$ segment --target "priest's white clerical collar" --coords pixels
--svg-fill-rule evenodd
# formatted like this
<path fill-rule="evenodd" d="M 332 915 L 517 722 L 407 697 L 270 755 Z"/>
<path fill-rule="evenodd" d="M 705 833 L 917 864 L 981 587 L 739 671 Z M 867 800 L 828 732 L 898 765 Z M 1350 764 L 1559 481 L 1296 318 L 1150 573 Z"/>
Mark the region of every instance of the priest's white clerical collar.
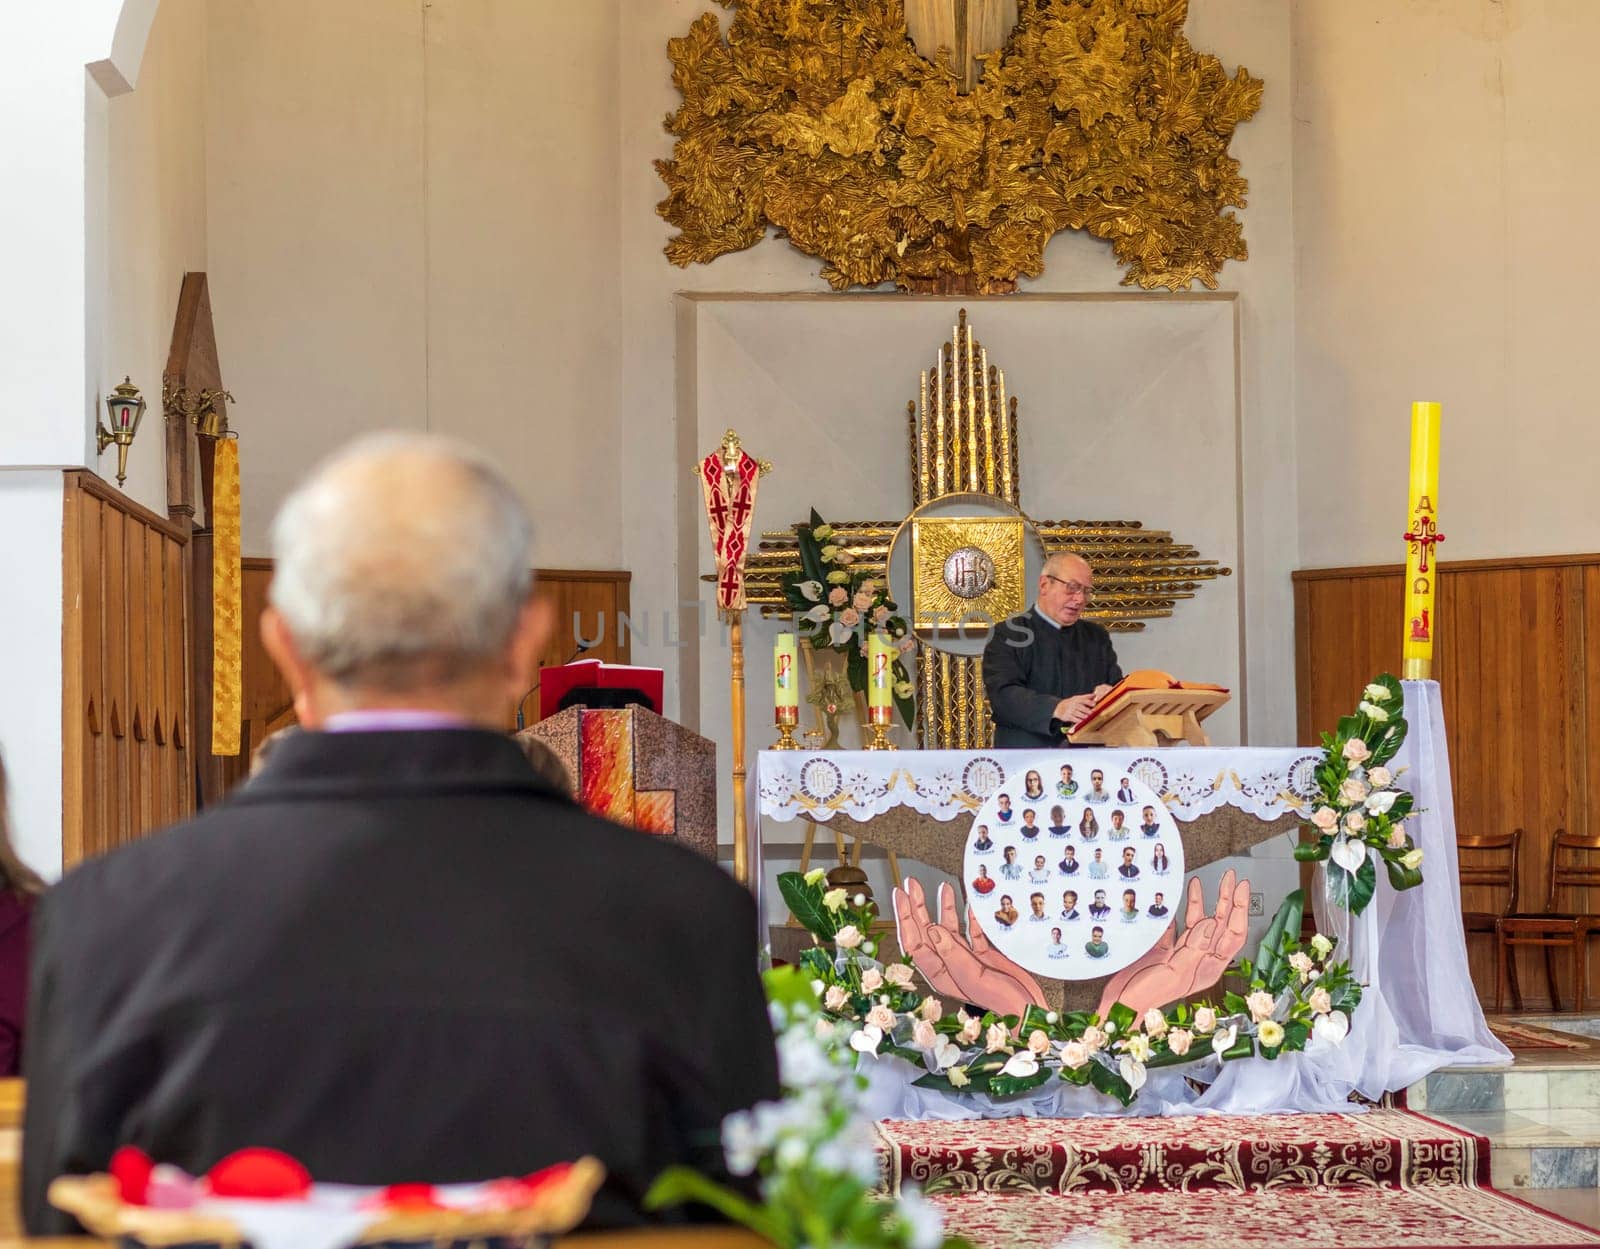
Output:
<path fill-rule="evenodd" d="M 1043 621 L 1059 632 L 1064 626 L 1061 623 L 1051 618 L 1045 613 L 1035 604 L 1032 608 L 1033 612 Z"/>

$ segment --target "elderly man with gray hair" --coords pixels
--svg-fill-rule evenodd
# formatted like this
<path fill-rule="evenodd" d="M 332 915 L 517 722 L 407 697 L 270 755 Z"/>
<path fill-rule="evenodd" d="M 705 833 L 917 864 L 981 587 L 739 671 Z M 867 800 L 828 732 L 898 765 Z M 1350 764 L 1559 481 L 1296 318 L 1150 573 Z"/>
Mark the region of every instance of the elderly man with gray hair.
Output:
<path fill-rule="evenodd" d="M 34 1234 L 70 1230 L 45 1197 L 55 1175 L 104 1170 L 115 1148 L 127 1144 L 198 1174 L 240 1146 L 272 1146 L 298 1157 L 317 1180 L 368 1184 L 485 1180 L 592 1153 L 609 1169 L 591 1221 L 598 1226 L 640 1222 L 642 1193 L 666 1165 L 683 1162 L 719 1173 L 718 1127 L 726 1113 L 777 1095 L 776 1061 L 756 967 L 757 918 L 750 894 L 690 851 L 587 815 L 534 770 L 504 728 L 550 633 L 551 609 L 532 594 L 529 521 L 512 488 L 479 454 L 433 437 L 385 436 L 360 441 L 325 464 L 285 502 L 273 528 L 275 572 L 262 638 L 290 685 L 302 731 L 283 741 L 250 784 L 191 822 L 78 868 L 42 903 L 36 926 L 24 1157 L 24 1220 Z"/>
<path fill-rule="evenodd" d="M 1046 560 L 1039 576 L 1036 603 L 1025 612 L 998 624 L 986 646 L 982 663 L 983 680 L 996 727 L 995 746 L 1005 748 L 1065 745 L 1065 731 L 1078 723 L 1110 688 L 1123 678 L 1108 630 L 1083 616 L 1093 599 L 1093 571 L 1081 555 L 1057 551 Z"/>

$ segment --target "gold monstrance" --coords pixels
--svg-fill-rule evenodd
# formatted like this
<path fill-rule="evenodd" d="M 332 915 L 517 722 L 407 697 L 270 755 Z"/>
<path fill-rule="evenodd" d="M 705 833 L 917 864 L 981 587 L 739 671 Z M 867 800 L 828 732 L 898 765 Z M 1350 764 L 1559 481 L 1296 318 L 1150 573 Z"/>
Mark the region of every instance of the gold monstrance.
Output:
<path fill-rule="evenodd" d="M 906 612 L 917 640 L 918 725 L 923 748 L 973 749 L 991 746 L 994 730 L 981 680 L 981 651 L 989 626 L 1025 608 L 1044 557 L 1066 549 L 1083 555 L 1095 570 L 1095 602 L 1086 614 L 1115 632 L 1141 631 L 1148 620 L 1171 616 L 1179 601 L 1193 597 L 1201 582 L 1232 573 L 1165 531 L 1145 529 L 1139 521 L 1066 520 L 1034 522 L 1021 510 L 1017 397 L 1006 395 L 1004 371 L 992 364 L 961 309 L 951 340 L 941 345 L 932 369 L 920 372 L 918 398 L 906 405 L 913 511 L 901 521 L 832 521 L 835 540 L 855 557 L 855 567 L 883 573 Z M 800 570 L 795 531 L 765 532 L 747 562 L 746 597 L 768 617 L 790 618 L 781 579 Z"/>

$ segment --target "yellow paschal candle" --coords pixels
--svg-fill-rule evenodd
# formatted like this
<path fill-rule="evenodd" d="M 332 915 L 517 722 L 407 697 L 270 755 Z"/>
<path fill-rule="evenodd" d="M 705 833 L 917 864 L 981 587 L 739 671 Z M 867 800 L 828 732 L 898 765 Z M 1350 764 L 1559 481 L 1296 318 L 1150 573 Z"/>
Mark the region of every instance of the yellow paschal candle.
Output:
<path fill-rule="evenodd" d="M 1403 676 L 1408 679 L 1427 679 L 1431 677 L 1436 622 L 1435 593 L 1437 578 L 1436 546 L 1445 539 L 1438 527 L 1438 486 L 1441 408 L 1437 402 L 1415 402 L 1412 406 L 1410 477 L 1408 509 L 1406 588 L 1403 655 Z"/>
<path fill-rule="evenodd" d="M 791 632 L 781 632 L 776 637 L 774 649 L 774 703 L 776 708 L 798 708 L 799 696 L 797 676 L 798 650 L 798 636 Z"/>
<path fill-rule="evenodd" d="M 867 700 L 869 708 L 888 708 L 893 706 L 893 666 L 895 647 L 887 637 L 874 631 L 868 638 L 868 665 Z"/>

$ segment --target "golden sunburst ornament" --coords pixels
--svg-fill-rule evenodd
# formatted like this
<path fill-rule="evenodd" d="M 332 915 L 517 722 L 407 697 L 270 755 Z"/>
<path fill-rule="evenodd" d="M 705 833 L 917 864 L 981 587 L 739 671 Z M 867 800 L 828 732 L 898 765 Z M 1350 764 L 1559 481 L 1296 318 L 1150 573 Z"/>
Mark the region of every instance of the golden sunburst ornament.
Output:
<path fill-rule="evenodd" d="M 725 38 L 714 13 L 705 13 L 667 47 L 683 103 L 666 121 L 676 140 L 672 159 L 655 163 L 670 192 L 657 211 L 679 231 L 665 251 L 680 267 L 751 247 L 773 226 L 801 250 L 824 261 L 822 275 L 835 289 L 888 283 L 916 292 L 1003 294 L 1042 272 L 1044 247 L 1057 231 L 1076 228 L 1110 241 L 1127 285 L 1184 290 L 1196 281 L 1214 290 L 1222 263 L 1248 256 L 1240 222 L 1228 209 L 1245 205 L 1247 183 L 1227 149 L 1236 127 L 1258 111 L 1264 85 L 1241 67 L 1230 77 L 1217 57 L 1195 51 L 1183 34 L 1188 0 L 1024 0 L 1006 46 L 984 57 L 983 77 L 967 95 L 948 61 L 923 59 L 907 35 L 903 0 L 718 0 L 734 13 Z"/>

